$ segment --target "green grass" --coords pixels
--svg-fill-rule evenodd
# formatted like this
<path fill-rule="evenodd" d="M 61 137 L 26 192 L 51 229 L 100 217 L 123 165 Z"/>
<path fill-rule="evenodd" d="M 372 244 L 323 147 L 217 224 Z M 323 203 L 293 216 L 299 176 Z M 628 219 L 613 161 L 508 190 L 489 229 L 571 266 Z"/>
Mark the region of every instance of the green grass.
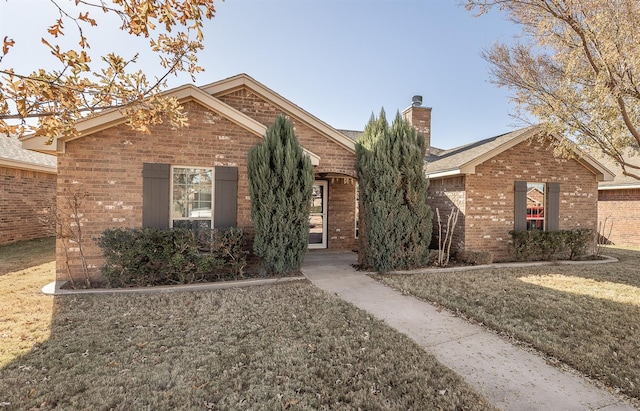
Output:
<path fill-rule="evenodd" d="M 640 251 L 608 248 L 603 253 L 619 258 L 619 263 L 595 265 L 556 265 L 541 267 L 488 269 L 448 273 L 375 276 L 381 281 L 406 293 L 438 304 L 508 336 L 513 337 L 609 386 L 640 399 Z"/>
<path fill-rule="evenodd" d="M 46 331 L 43 338 L 25 341 L 27 347 L 9 351 L 0 365 L 0 402 L 2 410 L 42 409 L 73 410 L 81 409 L 110 410 L 236 409 L 249 410 L 335 410 L 423 410 L 494 409 L 482 397 L 408 338 L 336 297 L 319 290 L 306 281 L 245 289 L 142 295 L 80 295 L 52 297 L 39 294 L 40 287 L 53 276 L 53 264 L 40 267 L 46 274 L 10 273 L 0 278 L 9 280 L 0 283 L 3 319 L 7 314 L 16 321 Z M 29 297 L 30 303 L 10 304 L 24 297 Z M 28 307 L 43 311 L 36 319 Z M 14 291 L 17 277 L 25 282 Z"/>
<path fill-rule="evenodd" d="M 46 238 L 13 243 L 8 245 L 0 246 L 0 275 L 1 275 L 46 263 L 55 260 L 55 237 Z"/>

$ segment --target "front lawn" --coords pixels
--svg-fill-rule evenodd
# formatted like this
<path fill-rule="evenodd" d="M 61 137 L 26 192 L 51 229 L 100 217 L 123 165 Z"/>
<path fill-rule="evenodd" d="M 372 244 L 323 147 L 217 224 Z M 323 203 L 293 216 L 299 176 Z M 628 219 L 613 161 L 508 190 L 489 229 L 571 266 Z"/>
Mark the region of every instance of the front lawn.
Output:
<path fill-rule="evenodd" d="M 483 269 L 474 271 L 402 275 L 389 274 L 375 277 L 384 283 L 422 299 L 436 303 L 510 337 L 515 338 L 560 361 L 635 398 L 640 399 L 640 251 L 608 248 L 603 253 L 618 258 L 620 263 L 593 265 L 556 265 L 540 267 Z"/>
<path fill-rule="evenodd" d="M 399 410 L 454 409 L 484 410 L 494 408 L 452 372 L 445 368 L 408 338 L 336 297 L 319 290 L 306 281 L 271 286 L 214 291 L 143 295 L 79 295 L 55 297 L 49 317 L 31 317 L 30 311 L 18 314 L 33 323 L 35 328 L 50 329 L 50 336 L 10 361 L 0 364 L 0 410 L 40 409 L 153 410 L 186 409 L 300 410 L 333 409 Z M 41 279 L 35 279 L 31 285 L 11 295 L 12 300 L 22 293 L 35 295 L 43 284 Z M 2 299 L 15 281 L 0 282 Z M 39 299 L 51 307 L 52 297 L 39 295 L 32 303 Z M 4 304 L 1 309 L 11 311 L 10 304 Z"/>

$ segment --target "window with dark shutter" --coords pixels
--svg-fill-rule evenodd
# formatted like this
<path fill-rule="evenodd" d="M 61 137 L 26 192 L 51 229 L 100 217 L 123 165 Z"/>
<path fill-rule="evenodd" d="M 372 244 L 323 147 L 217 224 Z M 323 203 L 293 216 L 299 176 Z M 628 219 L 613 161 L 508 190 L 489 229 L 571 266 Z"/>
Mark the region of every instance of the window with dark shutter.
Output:
<path fill-rule="evenodd" d="M 216 167 L 215 169 L 214 224 L 214 228 L 222 228 L 233 227 L 237 225 L 237 197 L 238 167 Z"/>
<path fill-rule="evenodd" d="M 548 183 L 548 192 L 547 201 L 548 203 L 546 211 L 547 225 L 547 231 L 555 231 L 559 230 L 559 214 L 560 192 L 560 187 L 559 183 Z"/>
<path fill-rule="evenodd" d="M 169 228 L 169 208 L 170 174 L 170 164 L 144 163 L 143 166 L 143 227 L 160 228 Z"/>
<path fill-rule="evenodd" d="M 514 231 L 523 231 L 527 229 L 527 181 L 515 181 L 514 188 Z"/>

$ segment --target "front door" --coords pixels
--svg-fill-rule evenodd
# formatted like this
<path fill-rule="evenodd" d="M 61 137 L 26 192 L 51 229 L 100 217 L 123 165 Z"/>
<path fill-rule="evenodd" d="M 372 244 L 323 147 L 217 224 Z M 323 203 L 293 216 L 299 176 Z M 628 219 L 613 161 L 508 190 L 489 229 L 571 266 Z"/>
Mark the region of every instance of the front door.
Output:
<path fill-rule="evenodd" d="M 309 224 L 310 225 L 309 242 L 309 248 L 327 248 L 327 209 L 328 185 L 327 181 L 319 181 L 317 180 L 314 182 L 311 202 Z"/>

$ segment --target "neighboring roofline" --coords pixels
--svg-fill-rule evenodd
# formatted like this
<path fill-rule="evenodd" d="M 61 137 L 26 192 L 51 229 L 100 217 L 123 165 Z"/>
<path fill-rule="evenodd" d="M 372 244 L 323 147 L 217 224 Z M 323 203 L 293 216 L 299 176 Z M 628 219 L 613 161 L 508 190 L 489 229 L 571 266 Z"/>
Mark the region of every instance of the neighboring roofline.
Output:
<path fill-rule="evenodd" d="M 475 174 L 475 170 L 477 166 L 505 151 L 539 134 L 545 132 L 538 126 L 532 126 L 521 130 L 517 130 L 511 133 L 521 131 L 520 135 L 511 139 L 463 164 L 456 170 L 437 171 L 426 175 L 431 178 L 461 174 L 465 175 L 470 174 Z M 572 144 L 571 150 L 575 157 L 574 159 L 591 171 L 596 175 L 598 181 L 612 181 L 614 177 L 613 173 L 586 153 L 582 151 L 574 144 Z M 546 134 L 560 141 L 563 137 L 554 134 Z"/>
<path fill-rule="evenodd" d="M 630 184 L 613 185 L 609 186 L 600 186 L 599 185 L 598 190 L 614 190 L 635 189 L 640 189 L 640 183 L 632 183 Z"/>
<path fill-rule="evenodd" d="M 454 176 L 461 175 L 463 174 L 459 168 L 457 169 L 453 169 L 445 171 L 440 171 L 432 173 L 426 173 L 426 177 L 430 179 L 440 178 Z"/>
<path fill-rule="evenodd" d="M 77 122 L 78 135 L 70 138 L 60 137 L 53 140 L 52 144 L 46 145 L 50 137 L 30 135 L 23 138 L 22 143 L 23 148 L 50 154 L 60 154 L 65 152 L 65 143 L 109 128 L 126 122 L 126 118 L 119 110 L 111 109 L 92 117 Z M 162 94 L 168 97 L 174 97 L 181 103 L 195 101 L 214 111 L 219 113 L 241 127 L 260 137 L 266 134 L 267 127 L 250 117 L 244 114 L 193 85 L 188 84 L 167 91 Z M 320 160 L 319 156 L 304 148 L 302 149 L 310 158 L 313 165 L 318 165 Z"/>
<path fill-rule="evenodd" d="M 274 103 L 285 111 L 304 121 L 319 132 L 328 136 L 353 153 L 355 153 L 355 142 L 331 126 L 306 111 L 244 73 L 200 87 L 205 92 L 216 96 L 228 94 L 244 87 L 247 87 L 257 94 L 269 101 Z"/>
<path fill-rule="evenodd" d="M 57 174 L 57 166 L 51 166 L 22 161 L 20 160 L 13 160 L 4 158 L 0 158 L 0 167 L 4 167 L 24 170 L 42 172 L 52 174 Z"/>

